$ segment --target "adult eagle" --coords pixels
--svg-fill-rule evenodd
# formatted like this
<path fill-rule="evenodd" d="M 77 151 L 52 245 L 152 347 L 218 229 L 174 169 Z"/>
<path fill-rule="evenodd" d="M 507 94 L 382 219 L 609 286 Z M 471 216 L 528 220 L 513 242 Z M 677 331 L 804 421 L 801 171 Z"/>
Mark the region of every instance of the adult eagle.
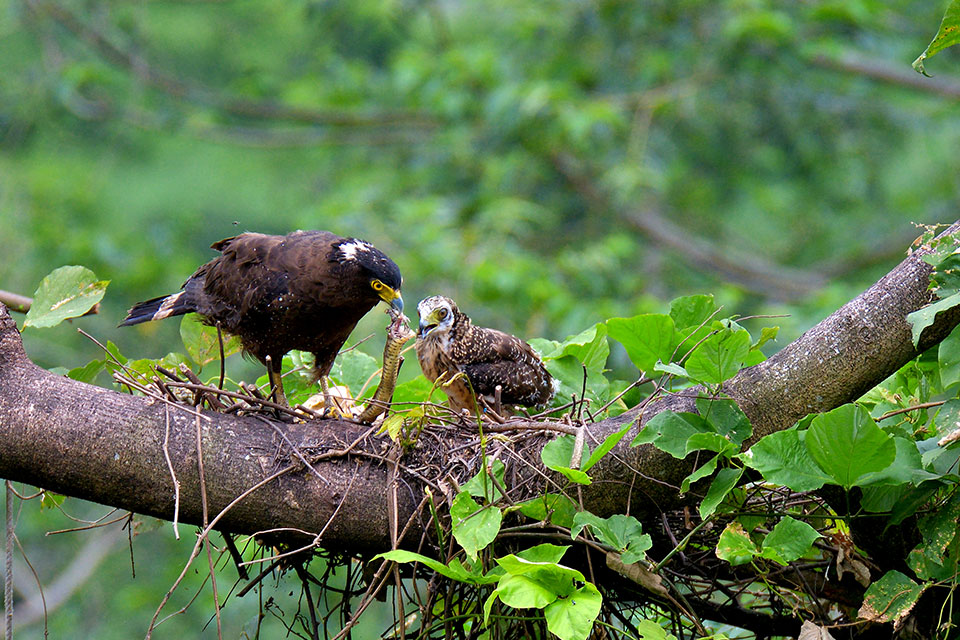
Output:
<path fill-rule="evenodd" d="M 359 320 L 382 299 L 402 313 L 401 276 L 398 266 L 383 253 L 363 240 L 341 237 L 327 231 L 296 231 L 285 236 L 246 233 L 222 240 L 211 246 L 222 254 L 200 267 L 186 282 L 179 293 L 156 298 L 133 305 L 121 327 L 193 312 L 198 313 L 204 322 L 239 337 L 243 348 L 267 366 L 272 389 L 279 401 L 285 402 L 280 374 L 283 356 L 292 348 L 312 352 L 315 357 L 315 374 L 321 378 L 328 374 L 338 352 Z"/>
<path fill-rule="evenodd" d="M 480 398 L 488 399 L 495 396 L 497 386 L 501 387 L 501 402 L 505 404 L 531 406 L 545 404 L 555 393 L 554 381 L 538 355 L 529 344 L 518 338 L 498 330 L 474 326 L 467 315 L 460 311 L 454 301 L 444 296 L 432 296 L 418 303 L 419 325 L 415 347 L 421 367 L 426 377 L 432 381 L 445 374 L 444 380 L 451 382 L 443 386 L 453 410 L 472 409 L 474 400 L 469 388 Z M 455 376 L 459 373 L 465 374 L 470 384 Z"/>

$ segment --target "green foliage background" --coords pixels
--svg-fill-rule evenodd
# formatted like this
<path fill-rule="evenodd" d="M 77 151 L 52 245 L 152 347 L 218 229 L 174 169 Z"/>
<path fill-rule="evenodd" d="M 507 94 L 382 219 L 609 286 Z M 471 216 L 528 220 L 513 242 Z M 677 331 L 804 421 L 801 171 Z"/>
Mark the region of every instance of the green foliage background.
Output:
<path fill-rule="evenodd" d="M 956 217 L 960 117 L 953 98 L 915 86 L 910 63 L 925 46 L 944 9 L 938 3 L 866 0 L 777 3 L 758 0 L 619 2 L 268 1 L 115 3 L 100 1 L 11 0 L 0 5 L 0 288 L 30 295 L 45 274 L 63 264 L 82 264 L 111 282 L 100 315 L 24 335 L 30 355 L 43 366 L 77 367 L 101 355 L 74 327 L 115 342 L 128 357 L 158 357 L 180 346 L 177 322 L 114 328 L 132 302 L 174 291 L 211 254 L 210 243 L 245 230 L 283 233 L 296 228 L 323 228 L 368 239 L 389 254 L 403 269 L 408 309 L 427 294 L 448 294 L 479 322 L 530 337 L 560 340 L 608 318 L 658 311 L 675 295 L 713 292 L 728 314 L 789 312 L 778 342 L 783 345 L 895 264 L 917 232 L 911 222 L 950 221 Z M 188 551 L 164 530 L 151 533 L 158 559 L 131 582 L 121 550 L 99 569 L 98 580 L 123 586 L 51 618 L 54 638 L 82 617 L 91 637 L 128 637 L 127 619 L 142 628 L 170 581 L 167 573 Z M 823 285 L 798 298 L 779 286 L 745 287 L 690 257 L 700 241 L 726 256 L 743 256 L 794 269 L 788 282 L 821 273 Z M 653 212 L 678 226 L 688 250 L 652 239 L 639 220 Z M 956 87 L 956 52 L 947 49 L 926 66 L 940 84 Z M 53 575 L 62 556 L 38 546 L 41 575 Z M 386 318 L 373 312 L 354 336 L 381 332 Z M 179 628 L 194 630 L 211 608 L 194 607 Z M 626 371 L 631 363 L 618 346 L 611 364 Z M 236 375 L 252 371 L 234 356 Z M 363 345 L 376 356 L 383 342 Z M 159 634 L 177 634 L 175 621 Z"/>

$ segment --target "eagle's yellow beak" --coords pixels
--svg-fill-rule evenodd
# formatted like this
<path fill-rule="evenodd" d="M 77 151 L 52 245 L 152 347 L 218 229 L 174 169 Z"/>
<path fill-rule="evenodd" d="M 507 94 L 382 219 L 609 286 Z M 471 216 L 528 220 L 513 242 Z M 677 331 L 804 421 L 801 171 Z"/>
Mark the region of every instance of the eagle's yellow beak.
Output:
<path fill-rule="evenodd" d="M 387 303 L 398 312 L 402 313 L 404 305 L 403 300 L 399 292 L 399 291 L 393 289 L 388 286 L 384 285 L 383 288 L 378 291 L 379 296 L 383 301 Z"/>

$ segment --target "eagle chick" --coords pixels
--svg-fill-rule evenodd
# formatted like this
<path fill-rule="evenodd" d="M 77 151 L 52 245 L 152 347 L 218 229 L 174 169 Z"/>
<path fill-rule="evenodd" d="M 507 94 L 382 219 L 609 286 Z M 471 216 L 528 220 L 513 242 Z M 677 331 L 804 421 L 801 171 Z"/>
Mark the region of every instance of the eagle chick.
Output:
<path fill-rule="evenodd" d="M 454 301 L 444 296 L 433 296 L 423 300 L 417 305 L 420 319 L 416 342 L 416 350 L 421 367 L 426 377 L 432 381 L 444 374 L 443 387 L 452 408 L 458 412 L 465 408 L 472 411 L 474 404 L 470 388 L 479 396 L 488 400 L 495 395 L 497 385 L 501 388 L 501 403 L 509 405 L 532 406 L 546 404 L 555 393 L 554 381 L 538 355 L 529 344 L 518 338 L 498 330 L 474 326 L 467 315 L 460 311 Z M 455 378 L 457 373 L 463 373 L 469 381 L 468 386 L 462 378 Z"/>

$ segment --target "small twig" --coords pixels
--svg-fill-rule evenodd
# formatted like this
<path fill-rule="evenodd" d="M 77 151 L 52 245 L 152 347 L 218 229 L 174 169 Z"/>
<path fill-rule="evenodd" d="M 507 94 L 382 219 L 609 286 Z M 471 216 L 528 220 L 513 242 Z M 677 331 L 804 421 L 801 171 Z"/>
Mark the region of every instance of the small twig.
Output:
<path fill-rule="evenodd" d="M 14 531 L 13 506 L 14 493 L 11 481 L 7 480 L 5 484 L 6 488 L 5 505 L 5 536 L 6 540 L 5 549 L 4 599 L 5 617 L 5 638 L 12 640 L 13 636 L 13 557 Z"/>
<path fill-rule="evenodd" d="M 319 624 L 316 613 L 310 588 L 309 575 L 306 570 L 303 562 L 296 562 L 294 568 L 301 581 L 302 590 L 306 598 L 311 622 L 310 635 L 313 640 L 319 640 Z"/>
<path fill-rule="evenodd" d="M 281 564 L 282 560 L 277 559 L 265 568 L 245 586 L 237 592 L 237 598 L 242 597 L 261 582 Z M 246 572 L 246 567 L 243 565 L 243 571 Z"/>
<path fill-rule="evenodd" d="M 4 304 L 9 310 L 21 313 L 26 313 L 30 310 L 32 303 L 32 298 L 11 292 L 0 290 L 0 303 Z"/>
<path fill-rule="evenodd" d="M 168 406 L 176 408 L 193 416 L 211 422 L 212 418 L 201 414 L 196 407 L 186 405 L 178 402 L 174 402 L 163 396 L 157 394 L 151 389 L 128 378 L 124 378 L 120 373 L 114 372 L 112 378 L 118 382 L 132 387 L 150 397 L 165 403 Z M 179 386 L 186 386 L 186 382 Z"/>
<path fill-rule="evenodd" d="M 156 371 L 177 382 L 183 382 L 185 381 L 175 373 L 167 369 L 160 365 L 155 365 L 154 367 Z"/>
<path fill-rule="evenodd" d="M 930 402 L 922 403 L 908 407 L 889 411 L 885 413 L 877 419 L 881 421 L 897 415 L 913 411 L 936 407 L 943 405 L 947 401 L 934 401 Z"/>
<path fill-rule="evenodd" d="M 162 450 L 173 482 L 175 503 L 174 507 L 173 526 L 176 540 L 180 539 L 178 527 L 180 500 L 180 484 L 177 478 L 174 470 L 169 452 L 170 421 L 169 408 L 165 406 L 165 432 Z"/>
<path fill-rule="evenodd" d="M 581 391 L 580 402 L 578 406 L 576 419 L 579 423 L 581 419 L 584 403 L 586 399 L 586 393 L 588 374 L 586 365 L 581 364 L 583 372 L 582 390 Z M 576 396 L 572 399 L 576 402 Z"/>
<path fill-rule="evenodd" d="M 13 539 L 20 551 L 21 555 L 31 572 L 37 584 L 41 600 L 43 610 L 44 626 L 44 637 L 48 637 L 47 621 L 48 615 L 47 608 L 46 597 L 41 580 L 36 570 L 30 560 L 25 550 L 14 533 Z M 7 640 L 13 640 L 12 630 L 8 629 L 6 636 Z M 7 620 L 12 623 L 12 608 L 11 615 Z"/>
<path fill-rule="evenodd" d="M 601 407 L 597 412 L 598 415 L 602 415 L 607 409 L 620 399 L 627 393 L 634 388 L 652 381 L 652 378 L 648 377 L 642 377 L 642 376 L 629 385 L 622 391 Z"/>
<path fill-rule="evenodd" d="M 198 459 L 198 469 L 201 498 L 203 528 L 207 528 L 208 518 L 208 506 L 203 459 L 202 436 L 201 424 L 198 416 L 195 422 L 196 438 L 196 448 Z M 215 608 L 218 640 L 222 640 L 222 631 L 219 599 L 214 564 L 211 549 L 211 544 L 208 533 L 204 537 L 204 546 L 207 553 L 211 584 Z"/>
<path fill-rule="evenodd" d="M 218 388 L 222 390 L 225 379 L 225 356 L 222 331 L 221 328 L 221 323 L 218 321 L 216 325 L 218 340 L 220 360 L 220 375 L 218 383 Z"/>

